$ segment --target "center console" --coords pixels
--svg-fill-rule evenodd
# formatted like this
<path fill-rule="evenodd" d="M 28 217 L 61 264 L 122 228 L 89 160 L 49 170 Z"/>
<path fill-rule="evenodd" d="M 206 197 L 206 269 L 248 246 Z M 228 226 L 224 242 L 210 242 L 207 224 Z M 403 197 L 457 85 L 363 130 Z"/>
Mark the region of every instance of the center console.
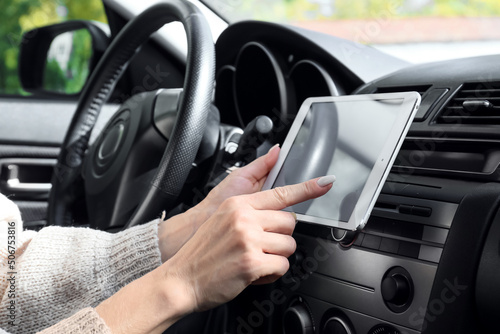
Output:
<path fill-rule="evenodd" d="M 449 180 L 440 185 L 438 180 L 415 176 L 412 183 L 394 181 L 394 176 L 386 184 L 365 228 L 349 240 L 340 240 L 334 229 L 312 224 L 298 223 L 296 231 L 297 250 L 290 260 L 291 264 L 289 272 L 280 280 L 279 289 L 285 293 L 286 301 L 282 310 L 282 324 L 276 324 L 286 334 L 338 334 L 420 333 L 424 328 L 425 319 L 429 317 L 428 312 L 439 312 L 441 307 L 456 297 L 457 291 L 453 290 L 453 282 L 448 282 L 451 288 L 443 293 L 441 301 L 429 304 L 432 289 L 446 240 L 462 195 L 456 189 L 471 189 Z M 428 310 L 429 305 L 434 308 Z"/>

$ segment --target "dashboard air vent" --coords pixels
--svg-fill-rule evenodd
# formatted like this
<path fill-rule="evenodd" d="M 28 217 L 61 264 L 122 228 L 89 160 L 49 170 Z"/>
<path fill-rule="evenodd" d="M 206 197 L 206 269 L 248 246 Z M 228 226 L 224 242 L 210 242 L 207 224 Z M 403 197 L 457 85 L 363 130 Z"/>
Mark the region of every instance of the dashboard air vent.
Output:
<path fill-rule="evenodd" d="M 382 87 L 378 87 L 376 93 L 386 93 L 403 92 L 407 92 L 414 91 L 418 92 L 422 97 L 431 86 L 429 85 L 419 85 L 417 86 L 402 86 Z"/>
<path fill-rule="evenodd" d="M 441 124 L 495 124 L 500 125 L 500 82 L 480 82 L 476 83 L 465 83 L 442 110 L 436 121 Z"/>

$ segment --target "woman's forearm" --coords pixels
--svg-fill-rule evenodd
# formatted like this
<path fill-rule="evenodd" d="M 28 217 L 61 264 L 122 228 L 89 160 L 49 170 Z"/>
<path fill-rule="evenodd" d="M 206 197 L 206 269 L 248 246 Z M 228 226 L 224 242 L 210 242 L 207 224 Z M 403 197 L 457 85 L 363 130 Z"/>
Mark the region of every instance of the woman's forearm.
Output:
<path fill-rule="evenodd" d="M 209 217 L 212 213 L 212 211 L 205 207 L 205 203 L 202 202 L 184 213 L 180 214 L 160 223 L 158 229 L 159 246 L 161 254 L 161 258 L 162 262 L 165 262 L 177 253 L 178 250 L 194 235 L 198 229 Z"/>
<path fill-rule="evenodd" d="M 41 230 L 31 241 L 23 255 L 23 261 L 16 269 L 16 291 L 15 298 L 18 327 L 9 326 L 7 312 L 0 312 L 0 327 L 10 332 L 20 331 L 33 332 L 46 328 L 68 317 L 78 310 L 91 306 L 95 306 L 116 292 L 122 287 L 161 265 L 158 243 L 158 221 L 156 221 L 115 234 L 81 228 L 50 227 Z M 1 309 L 6 309 L 10 301 L 5 294 L 0 303 Z"/>
<path fill-rule="evenodd" d="M 177 278 L 169 275 L 161 267 L 126 286 L 114 295 L 95 308 L 97 312 L 114 334 L 126 333 L 134 334 L 157 333 L 161 333 L 181 318 L 192 311 L 192 302 L 189 298 L 193 294 L 185 291 L 186 285 Z"/>

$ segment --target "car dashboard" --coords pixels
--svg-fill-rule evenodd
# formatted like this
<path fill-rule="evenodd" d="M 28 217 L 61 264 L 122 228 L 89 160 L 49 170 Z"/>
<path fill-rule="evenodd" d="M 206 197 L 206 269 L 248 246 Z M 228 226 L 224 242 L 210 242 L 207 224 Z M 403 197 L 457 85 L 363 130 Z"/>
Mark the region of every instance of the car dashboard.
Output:
<path fill-rule="evenodd" d="M 220 154 L 214 160 L 237 149 L 237 141 L 231 141 L 232 136 L 241 138 L 242 129 L 258 116 L 265 115 L 273 121 L 275 127 L 270 145 L 282 142 L 303 101 L 312 96 L 362 94 L 416 91 L 421 95 L 421 105 L 365 228 L 357 233 L 349 233 L 321 226 L 298 222 L 294 234 L 298 250 L 289 258 L 290 270 L 275 284 L 249 287 L 234 300 L 209 313 L 197 313 L 184 318 L 166 333 L 325 334 L 383 334 L 498 333 L 497 317 L 500 312 L 500 254 L 499 250 L 500 220 L 500 114 L 500 55 L 485 56 L 414 65 L 358 43 L 286 25 L 255 21 L 245 21 L 230 25 L 218 38 L 216 44 L 216 79 L 214 103 L 220 113 Z M 0 190 L 7 190 L 5 176 L 17 176 L 17 172 L 5 169 L 8 164 L 21 166 L 19 178 L 43 186 L 33 194 L 20 193 L 17 199 L 27 227 L 38 228 L 45 224 L 51 173 L 76 106 L 76 100 L 25 99 L 16 96 L 0 102 Z M 167 89 L 182 86 L 183 64 L 172 57 L 171 51 L 152 40 L 133 60 L 116 91 L 123 93 L 141 83 L 145 67 L 155 63 L 170 74 L 160 87 Z M 95 139 L 118 107 L 109 103 L 101 112 L 91 139 Z M 206 179 L 205 173 L 193 173 L 193 179 Z M 27 178 L 36 168 L 39 178 Z M 201 186 L 215 186 L 218 179 Z M 188 205 L 194 205 L 190 191 Z M 200 163 L 196 171 L 205 171 Z"/>
<path fill-rule="evenodd" d="M 215 103 L 219 109 L 222 123 L 243 127 L 258 115 L 267 115 L 285 132 L 305 97 L 317 96 L 417 91 L 422 99 L 420 108 L 365 228 L 361 231 L 344 239 L 346 233 L 317 225 L 299 223 L 296 228 L 297 251 L 290 259 L 290 271 L 272 287 L 246 297 L 247 307 L 239 311 L 235 332 L 252 333 L 445 333 L 495 332 L 499 292 L 497 280 L 499 259 L 496 233 L 500 228 L 500 223 L 497 211 L 500 199 L 499 173 L 500 155 L 500 59 L 497 55 L 454 60 L 414 66 L 360 44 L 285 26 L 261 22 L 242 22 L 231 26 L 221 35 L 216 45 L 217 61 Z"/>

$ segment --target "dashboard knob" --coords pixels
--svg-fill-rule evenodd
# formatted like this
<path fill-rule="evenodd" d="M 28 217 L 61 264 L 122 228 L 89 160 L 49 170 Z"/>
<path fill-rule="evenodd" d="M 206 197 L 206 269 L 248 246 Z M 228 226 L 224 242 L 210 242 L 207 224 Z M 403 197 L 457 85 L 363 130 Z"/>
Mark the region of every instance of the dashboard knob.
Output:
<path fill-rule="evenodd" d="M 381 291 L 384 301 L 398 305 L 404 305 L 409 301 L 411 296 L 411 292 L 410 283 L 407 277 L 401 274 L 398 273 L 391 275 L 384 278 L 381 285 Z"/>
<path fill-rule="evenodd" d="M 303 251 L 299 249 L 297 249 L 289 258 L 290 268 L 295 267 L 293 266 L 300 267 L 301 267 L 303 262 L 305 258 L 305 255 Z"/>
<path fill-rule="evenodd" d="M 313 321 L 309 310 L 302 304 L 296 304 L 291 306 L 284 312 L 283 321 L 283 334 L 314 334 L 314 328 Z"/>
<path fill-rule="evenodd" d="M 345 321 L 341 318 L 337 316 L 335 316 L 329 319 L 328 319 L 323 328 L 322 334 L 353 334 L 353 332 L 347 322 Z"/>
<path fill-rule="evenodd" d="M 299 246 L 297 250 L 288 258 L 290 265 L 290 271 L 293 277 L 300 279 L 306 279 L 311 272 L 311 271 L 307 270 L 305 265 L 304 267 L 304 261 L 307 257 L 307 253 Z"/>
<path fill-rule="evenodd" d="M 400 334 L 400 331 L 393 327 L 389 325 L 383 324 L 373 327 L 369 332 L 369 334 Z"/>

